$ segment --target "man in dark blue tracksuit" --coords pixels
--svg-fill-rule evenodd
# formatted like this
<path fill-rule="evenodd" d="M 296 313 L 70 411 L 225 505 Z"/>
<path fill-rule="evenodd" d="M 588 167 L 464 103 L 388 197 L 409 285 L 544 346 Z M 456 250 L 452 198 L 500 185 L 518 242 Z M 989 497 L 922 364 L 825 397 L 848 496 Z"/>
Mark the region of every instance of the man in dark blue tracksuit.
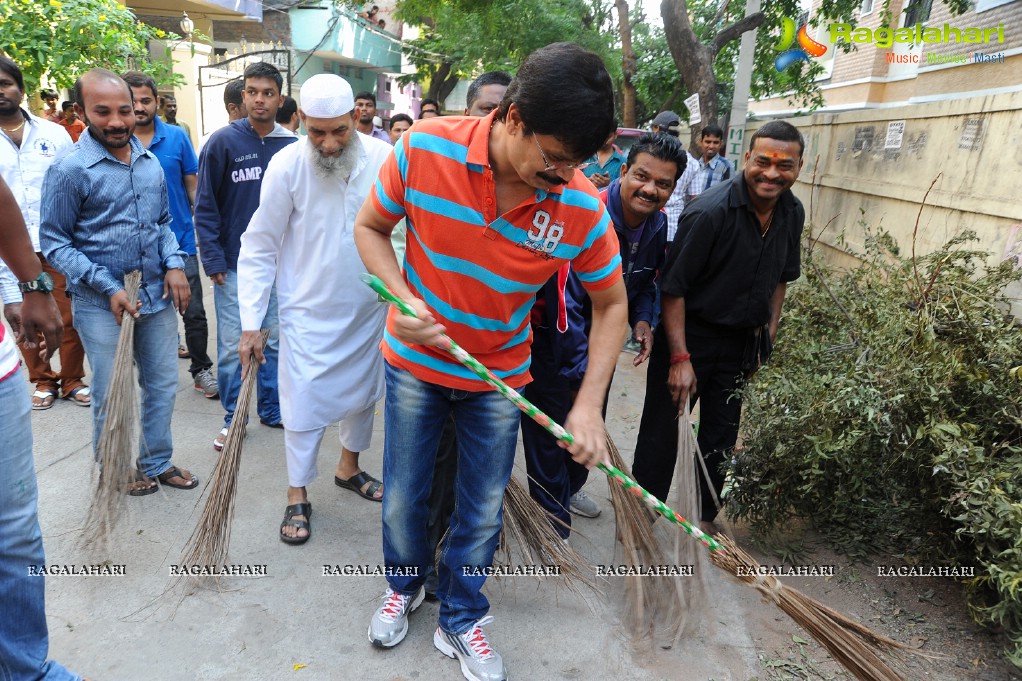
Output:
<path fill-rule="evenodd" d="M 224 426 L 213 442 L 214 449 L 220 452 L 226 440 L 227 428 L 232 421 L 241 385 L 241 370 L 238 346 L 242 332 L 238 302 L 237 262 L 241 238 L 259 204 L 262 176 L 272 156 L 281 149 L 297 140 L 295 135 L 275 122 L 275 116 L 281 101 L 282 76 L 272 64 L 258 62 L 246 68 L 243 96 L 249 117 L 234 121 L 212 135 L 201 152 L 194 218 L 200 258 L 207 275 L 215 282 L 214 299 L 217 319 L 218 379 L 221 403 L 226 412 Z M 258 414 L 263 424 L 282 428 L 277 387 L 277 358 L 278 336 L 275 289 L 271 297 L 264 325 L 270 332 L 265 351 L 266 363 L 258 367 Z"/>
<path fill-rule="evenodd" d="M 531 315 L 533 339 L 530 372 L 533 378 L 527 389 L 527 397 L 557 423 L 564 423 L 587 368 L 588 341 L 586 334 L 588 324 L 583 314 L 584 288 L 566 263 L 539 291 Z M 531 496 L 545 509 L 562 523 L 554 523 L 554 527 L 564 539 L 570 534 L 569 500 L 586 482 L 588 470 L 573 460 L 567 450 L 559 447 L 555 438 L 529 417 L 523 415 L 521 428 Z"/>
<path fill-rule="evenodd" d="M 667 216 L 661 211 L 685 167 L 686 153 L 676 138 L 667 135 L 650 133 L 642 136 L 631 149 L 621 177 L 612 182 L 601 195 L 619 238 L 623 271 L 629 306 L 629 322 L 635 338 L 641 343 L 641 351 L 634 361 L 635 366 L 646 360 L 651 350 L 658 274 L 666 258 Z M 572 396 L 585 372 L 588 323 L 585 294 L 580 286 L 572 287 L 573 276 L 559 274 L 539 293 L 533 313 L 532 382 L 528 388 L 527 397 L 556 421 L 565 417 L 571 405 Z M 601 510 L 582 490 L 589 472 L 571 460 L 550 435 L 528 418 L 523 418 L 522 432 L 532 496 L 553 515 L 569 525 L 569 511 L 587 517 L 595 517 Z M 556 527 L 563 538 L 568 536 L 567 527 Z"/>

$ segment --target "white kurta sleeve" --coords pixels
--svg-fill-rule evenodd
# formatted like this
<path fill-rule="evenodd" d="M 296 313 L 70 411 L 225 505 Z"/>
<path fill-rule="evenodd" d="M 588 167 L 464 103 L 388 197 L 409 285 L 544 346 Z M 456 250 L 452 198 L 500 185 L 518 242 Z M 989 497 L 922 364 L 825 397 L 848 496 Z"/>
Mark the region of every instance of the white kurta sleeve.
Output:
<path fill-rule="evenodd" d="M 260 329 L 267 310 L 271 290 L 276 278 L 280 247 L 293 211 L 293 199 L 290 186 L 292 173 L 296 164 L 295 148 L 300 146 L 300 142 L 288 146 L 272 158 L 262 179 L 259 205 L 242 237 L 238 263 L 238 300 L 242 329 L 248 331 Z"/>

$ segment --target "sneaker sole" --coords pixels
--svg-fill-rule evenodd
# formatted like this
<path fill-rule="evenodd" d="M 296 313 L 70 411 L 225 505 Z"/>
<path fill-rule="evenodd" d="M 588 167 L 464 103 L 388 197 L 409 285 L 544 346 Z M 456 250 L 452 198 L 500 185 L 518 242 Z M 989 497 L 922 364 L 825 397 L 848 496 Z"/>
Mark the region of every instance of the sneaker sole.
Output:
<path fill-rule="evenodd" d="M 438 628 L 434 633 L 433 642 L 436 649 L 447 657 L 458 660 L 464 678 L 470 681 L 484 681 L 479 677 L 475 676 L 468 667 L 466 663 L 457 653 L 457 649 L 449 644 Z"/>
<path fill-rule="evenodd" d="M 389 643 L 384 643 L 383 641 L 373 638 L 372 627 L 368 627 L 368 637 L 371 644 L 375 647 L 384 649 L 396 646 L 403 641 L 407 634 L 408 628 L 408 616 L 420 606 L 424 599 L 425 595 L 424 591 L 420 589 L 417 595 L 412 601 L 405 618 L 404 626 L 398 637 L 393 641 Z"/>
<path fill-rule="evenodd" d="M 195 391 L 201 393 L 206 398 L 210 399 L 214 399 L 219 396 L 219 392 L 210 393 L 206 392 L 201 386 L 194 386 Z"/>
<path fill-rule="evenodd" d="M 581 517 L 590 518 L 595 518 L 599 516 L 603 512 L 598 509 L 596 513 L 592 513 L 584 512 L 575 506 L 570 506 L 569 509 L 570 513 Z"/>

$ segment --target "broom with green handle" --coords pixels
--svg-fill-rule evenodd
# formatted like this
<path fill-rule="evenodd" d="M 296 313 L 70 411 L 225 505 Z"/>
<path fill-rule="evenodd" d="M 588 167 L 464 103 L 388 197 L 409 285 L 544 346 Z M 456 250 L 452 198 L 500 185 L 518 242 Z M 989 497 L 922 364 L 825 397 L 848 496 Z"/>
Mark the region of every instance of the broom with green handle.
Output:
<path fill-rule="evenodd" d="M 888 665 L 879 655 L 886 653 L 908 652 L 925 657 L 940 657 L 924 653 L 873 631 L 856 621 L 785 585 L 772 575 L 761 573 L 760 564 L 724 536 L 710 537 L 614 467 L 600 462 L 597 467 L 615 482 L 707 547 L 715 565 L 761 593 L 765 599 L 773 602 L 830 652 L 833 657 L 861 681 L 903 681 L 904 677 Z M 572 444 L 572 435 L 507 385 L 447 336 L 441 333 L 441 346 L 465 366 L 507 398 L 527 415 L 545 428 L 561 441 Z M 365 273 L 362 280 L 387 301 L 395 305 L 401 313 L 414 317 L 419 316 L 411 306 L 393 294 L 378 277 Z M 693 437 L 688 431 L 684 437 Z"/>
<path fill-rule="evenodd" d="M 515 390 L 507 385 L 445 334 L 441 334 L 441 346 L 464 365 L 508 399 L 524 413 L 554 435 L 557 439 L 570 445 L 574 442 L 574 437 Z M 719 542 L 702 531 L 648 492 L 614 466 L 600 462 L 597 467 L 626 490 L 641 499 L 648 506 L 673 523 L 678 525 L 712 551 L 724 550 Z M 406 316 L 418 317 L 413 308 L 404 301 L 394 295 L 379 278 L 365 273 L 362 280 L 387 301 L 395 305 Z"/>

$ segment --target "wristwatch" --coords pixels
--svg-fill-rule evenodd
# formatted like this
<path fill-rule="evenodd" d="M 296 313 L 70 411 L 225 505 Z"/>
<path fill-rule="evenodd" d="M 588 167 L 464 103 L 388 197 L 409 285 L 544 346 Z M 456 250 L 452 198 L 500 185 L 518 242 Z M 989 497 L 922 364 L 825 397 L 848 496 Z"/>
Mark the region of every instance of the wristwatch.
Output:
<path fill-rule="evenodd" d="M 22 293 L 38 292 L 51 293 L 54 289 L 54 283 L 52 278 L 47 272 L 41 272 L 36 279 L 28 282 L 19 282 L 19 287 Z"/>

